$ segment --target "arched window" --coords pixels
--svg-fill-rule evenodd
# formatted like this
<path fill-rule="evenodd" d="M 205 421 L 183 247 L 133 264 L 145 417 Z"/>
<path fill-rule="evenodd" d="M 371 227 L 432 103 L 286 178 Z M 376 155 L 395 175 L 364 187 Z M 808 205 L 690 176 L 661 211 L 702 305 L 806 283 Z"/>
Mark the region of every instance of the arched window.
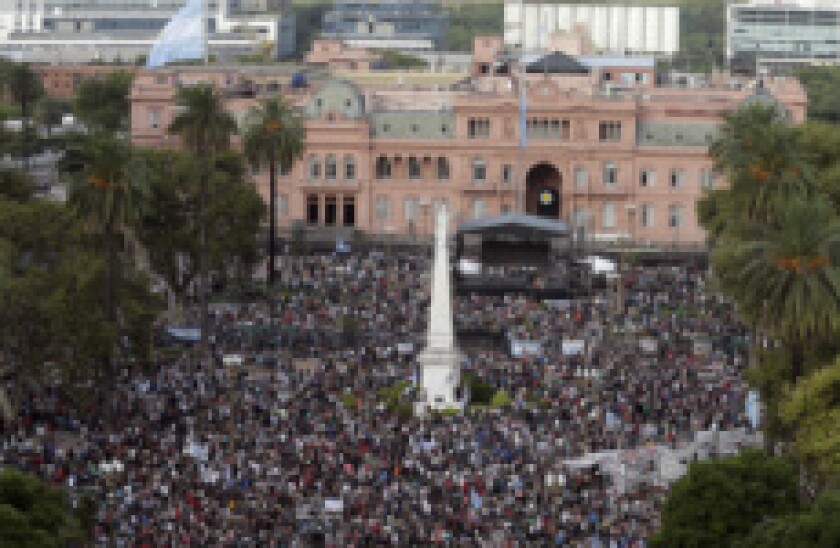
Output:
<path fill-rule="evenodd" d="M 319 159 L 317 155 L 311 154 L 309 157 L 309 164 L 308 162 L 309 170 L 309 178 L 314 180 L 320 178 L 321 174 L 321 167 Z"/>
<path fill-rule="evenodd" d="M 391 163 L 385 156 L 378 156 L 376 163 L 376 179 L 390 179 L 392 170 Z"/>
<path fill-rule="evenodd" d="M 356 176 L 356 167 L 355 158 L 353 155 L 349 154 L 344 156 L 344 175 L 346 180 L 350 181 L 355 180 Z"/>
<path fill-rule="evenodd" d="M 336 179 L 337 173 L 336 157 L 332 154 L 328 154 L 325 159 L 325 179 L 332 180 Z"/>
<path fill-rule="evenodd" d="M 450 176 L 450 169 L 448 160 L 444 157 L 437 157 L 437 180 L 448 180 Z"/>

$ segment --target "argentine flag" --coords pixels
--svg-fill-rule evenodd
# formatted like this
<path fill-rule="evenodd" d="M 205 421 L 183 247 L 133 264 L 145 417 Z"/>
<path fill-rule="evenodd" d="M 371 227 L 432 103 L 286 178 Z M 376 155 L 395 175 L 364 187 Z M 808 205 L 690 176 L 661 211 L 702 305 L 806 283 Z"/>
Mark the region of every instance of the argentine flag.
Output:
<path fill-rule="evenodd" d="M 200 59 L 204 57 L 206 45 L 205 34 L 204 0 L 187 0 L 187 4 L 173 16 L 164 28 L 152 48 L 147 60 L 147 68 L 155 68 L 160 67 L 172 61 L 188 59 Z"/>

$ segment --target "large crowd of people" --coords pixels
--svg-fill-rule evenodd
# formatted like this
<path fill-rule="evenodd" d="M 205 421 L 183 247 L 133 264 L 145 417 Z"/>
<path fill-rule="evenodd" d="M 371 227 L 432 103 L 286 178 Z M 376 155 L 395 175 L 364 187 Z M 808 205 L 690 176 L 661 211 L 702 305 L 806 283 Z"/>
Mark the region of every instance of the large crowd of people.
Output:
<path fill-rule="evenodd" d="M 125 373 L 85 408 L 69 406 L 58 386 L 29 387 L 15 422 L 2 424 L 2 464 L 15 466 L 67 487 L 75 505 L 89 492 L 100 501 L 95 518 L 95 544 L 123 546 L 255 546 L 475 545 L 642 546 L 655 528 L 666 488 L 651 481 L 620 487 L 597 466 L 571 466 L 565 461 L 595 452 L 679 443 L 708 428 L 724 430 L 748 425 L 744 413 L 746 387 L 739 374 L 746 362 L 747 334 L 728 304 L 707 292 L 703 272 L 687 267 L 627 268 L 619 286 L 576 299 L 542 302 L 520 296 L 466 296 L 455 299 L 455 327 L 475 333 L 502 333 L 502 341 L 465 347 L 463 368 L 482 383 L 510 394 L 511 404 L 503 408 L 474 405 L 461 414 L 410 415 L 411 382 L 417 376 L 415 354 L 423 345 L 427 317 L 430 261 L 424 254 L 369 253 L 283 257 L 276 292 L 259 302 L 218 304 L 212 309 L 211 362 L 197 363 L 188 347 L 167 341 L 148 371 Z M 513 341 L 531 341 L 528 352 L 512 351 Z"/>

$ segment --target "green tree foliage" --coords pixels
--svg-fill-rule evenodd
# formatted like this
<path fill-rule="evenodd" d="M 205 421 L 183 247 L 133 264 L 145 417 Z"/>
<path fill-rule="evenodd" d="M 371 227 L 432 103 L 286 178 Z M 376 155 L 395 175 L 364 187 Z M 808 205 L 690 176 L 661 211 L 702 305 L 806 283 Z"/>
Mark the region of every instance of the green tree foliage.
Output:
<path fill-rule="evenodd" d="M 103 79 L 88 79 L 82 82 L 77 93 L 75 106 L 78 117 L 91 129 L 98 132 L 115 132 L 127 130 L 129 126 L 130 110 L 130 103 L 129 94 L 133 79 L 133 74 L 125 71 L 118 71 L 107 74 Z"/>
<path fill-rule="evenodd" d="M 64 115 L 73 112 L 72 104 L 70 102 L 45 95 L 38 102 L 35 109 L 36 118 L 39 123 L 46 126 L 49 131 L 53 127 L 61 124 Z"/>
<path fill-rule="evenodd" d="M 811 342 L 830 339 L 840 326 L 840 257 L 838 253 L 840 238 L 840 222 L 831 205 L 823 201 L 800 198 L 787 203 L 787 208 L 777 213 L 773 224 L 755 223 L 743 226 L 734 237 L 716 247 L 712 254 L 712 262 L 722 289 L 736 300 L 740 312 L 748 321 L 785 341 L 791 350 L 791 375 L 794 380 L 803 374 L 806 345 Z"/>
<path fill-rule="evenodd" d="M 814 503 L 803 512 L 790 514 L 774 519 L 766 520 L 756 525 L 749 536 L 736 544 L 736 548 L 819 548 L 824 548 L 840 546 L 840 491 L 830 490 L 821 494 Z"/>
<path fill-rule="evenodd" d="M 199 213 L 200 183 L 197 176 L 196 162 L 192 157 L 175 151 L 145 151 L 145 156 L 153 175 L 150 181 L 150 204 L 142 218 L 137 236 L 148 251 L 152 269 L 163 278 L 178 297 L 184 298 L 190 286 L 197 280 L 200 250 Z M 209 194 L 213 196 L 207 211 L 207 268 L 221 277 L 231 272 L 242 274 L 249 271 L 259 258 L 258 243 L 259 227 L 266 214 L 265 204 L 248 180 L 241 157 L 231 152 L 217 156 L 213 176 L 209 182 Z"/>
<path fill-rule="evenodd" d="M 385 50 L 381 52 L 382 54 L 382 61 L 385 68 L 393 70 L 402 69 L 423 69 L 428 68 L 429 64 L 426 60 L 416 56 L 393 50 Z"/>
<path fill-rule="evenodd" d="M 797 510 L 797 477 L 793 466 L 787 460 L 767 456 L 758 450 L 746 450 L 737 457 L 703 462 L 692 463 L 687 474 L 673 484 L 662 513 L 662 527 L 649 541 L 652 548 L 666 547 L 671 548 L 717 546 L 727 546 L 749 534 L 754 525 L 764 519 L 783 515 Z"/>
<path fill-rule="evenodd" d="M 799 381 L 781 405 L 781 418 L 783 423 L 795 432 L 792 447 L 795 458 L 822 483 L 835 479 L 840 478 L 840 399 L 840 356 L 832 364 L 814 372 Z"/>
<path fill-rule="evenodd" d="M 814 67 L 802 67 L 796 74 L 805 88 L 809 99 L 808 110 L 808 116 L 811 120 L 835 123 L 840 122 L 840 96 L 837 92 L 840 87 L 840 67 Z"/>
<path fill-rule="evenodd" d="M 492 398 L 496 391 L 496 387 L 493 385 L 484 381 L 473 372 L 465 372 L 463 376 L 463 381 L 468 386 L 471 404 L 484 405 L 489 405 Z"/>
<path fill-rule="evenodd" d="M 221 151 L 229 148 L 231 136 L 237 132 L 237 125 L 231 114 L 225 110 L 221 98 L 214 88 L 206 83 L 201 85 L 179 88 L 176 97 L 176 103 L 182 110 L 171 123 L 168 129 L 168 133 L 180 136 L 183 143 L 192 153 L 198 173 L 199 184 L 198 193 L 198 288 L 201 319 L 201 354 L 206 355 L 209 324 L 208 305 L 208 244 L 207 239 L 209 187 L 213 174 L 212 170 L 216 165 L 215 157 Z"/>
<path fill-rule="evenodd" d="M 65 494 L 60 490 L 48 486 L 33 476 L 8 468 L 0 471 L 0 546 L 14 546 L 38 548 L 63 547 L 83 540 L 80 524 L 70 510 Z"/>
<path fill-rule="evenodd" d="M 10 169 L 8 170 L 0 169 L 0 199 L 5 199 L 20 202 L 28 201 L 32 196 L 34 187 L 30 178 L 22 171 Z"/>
<path fill-rule="evenodd" d="M 107 134 L 83 140 L 84 146 L 75 154 L 68 155 L 63 164 L 64 170 L 72 176 L 70 196 L 71 206 L 84 218 L 90 221 L 97 232 L 102 237 L 105 266 L 105 313 L 112 321 L 116 319 L 116 309 L 114 297 L 114 284 L 115 270 L 118 266 L 115 237 L 120 234 L 125 236 L 131 225 L 138 221 L 149 200 L 149 169 L 143 158 L 136 154 L 127 142 Z"/>
<path fill-rule="evenodd" d="M 70 209 L 58 204 L 36 200 L 21 203 L 0 199 L 0 247 L 5 248 L 7 275 L 0 288 L 0 348 L 16 384 L 26 378 L 37 379 L 57 375 L 70 385 L 106 373 L 103 367 L 116 348 L 121 348 L 124 355 L 142 359 L 147 353 L 152 320 L 161 307 L 159 301 L 149 293 L 147 280 L 131 268 L 117 270 L 115 299 L 119 304 L 120 322 L 109 322 L 101 302 L 105 273 L 104 259 L 95 250 L 95 239 Z"/>
<path fill-rule="evenodd" d="M 503 389 L 498 389 L 490 400 L 490 406 L 496 408 L 500 408 L 509 407 L 512 403 L 512 399 L 510 395 L 507 391 Z"/>
<path fill-rule="evenodd" d="M 276 205 L 277 167 L 283 173 L 288 172 L 303 153 L 304 132 L 303 123 L 295 111 L 278 98 L 272 98 L 253 108 L 246 119 L 247 128 L 243 137 L 243 149 L 252 166 L 267 166 L 269 171 L 269 216 L 268 281 L 269 285 L 274 284 L 276 247 Z"/>
<path fill-rule="evenodd" d="M 471 52 L 473 48 L 473 40 L 475 36 L 489 35 L 494 36 L 501 36 L 503 32 L 503 3 L 494 3 L 478 4 L 450 11 L 449 23 L 443 49 L 449 51 Z"/>

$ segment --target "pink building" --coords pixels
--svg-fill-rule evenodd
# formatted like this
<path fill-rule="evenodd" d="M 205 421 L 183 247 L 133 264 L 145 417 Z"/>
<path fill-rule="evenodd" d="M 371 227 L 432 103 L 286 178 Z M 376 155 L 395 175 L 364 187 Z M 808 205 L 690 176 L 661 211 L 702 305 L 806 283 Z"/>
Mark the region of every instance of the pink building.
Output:
<path fill-rule="evenodd" d="M 201 80 L 215 83 L 226 95 L 229 109 L 240 119 L 260 96 L 272 93 L 265 82 L 274 81 L 287 99 L 300 107 L 307 130 L 305 155 L 279 182 L 277 201 L 278 225 L 287 229 L 296 221 L 327 230 L 351 228 L 378 233 L 431 232 L 431 205 L 444 200 L 456 214 L 455 224 L 468 219 L 520 211 L 565 220 L 597 241 L 635 240 L 641 243 L 703 243 L 704 235 L 697 223 L 694 204 L 703 191 L 723 183 L 713 171 L 708 149 L 727 113 L 754 101 L 777 104 L 797 124 L 805 119 L 807 97 L 796 79 L 774 79 L 759 83 L 719 76 L 679 87 L 656 87 L 651 59 L 604 56 L 569 57 L 561 53 L 515 57 L 505 55 L 498 38 L 477 37 L 472 77 L 455 86 L 429 83 L 363 85 L 327 77 L 312 81 L 304 92 L 290 87 L 291 73 L 253 73 L 183 67 L 139 73 L 132 94 L 132 137 L 136 144 L 155 146 L 177 145 L 164 131 L 174 115 L 173 97 L 177 87 Z M 261 193 L 267 196 L 267 172 L 254 174 Z M 242 94 L 237 90 L 257 88 L 256 94 Z"/>

